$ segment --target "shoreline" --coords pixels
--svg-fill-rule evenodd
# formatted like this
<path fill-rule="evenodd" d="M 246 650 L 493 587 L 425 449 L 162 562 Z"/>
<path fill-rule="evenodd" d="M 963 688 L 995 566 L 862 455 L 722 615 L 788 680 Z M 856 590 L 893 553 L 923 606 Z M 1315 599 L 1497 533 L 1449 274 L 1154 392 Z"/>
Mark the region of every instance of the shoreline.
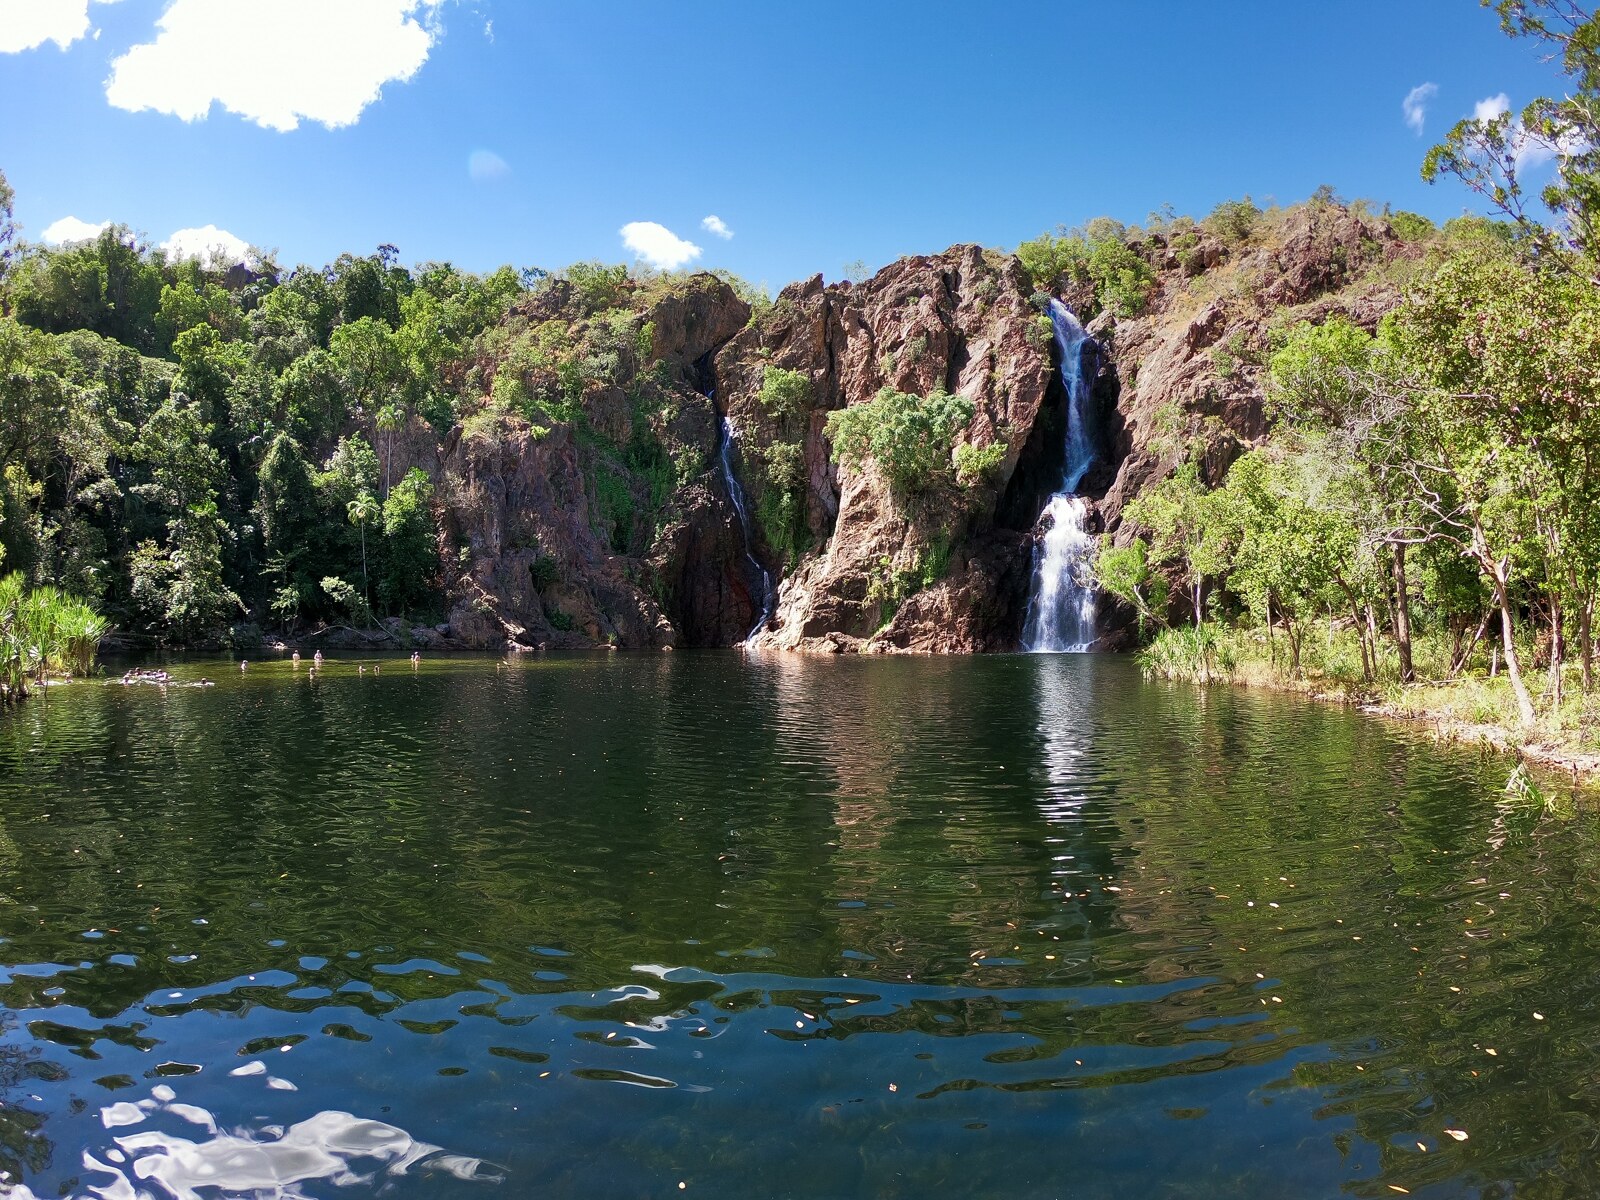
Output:
<path fill-rule="evenodd" d="M 1467 720 L 1436 709 L 1415 709 L 1374 695 L 1318 687 L 1319 681 L 1218 676 L 1206 681 L 1185 679 L 1179 675 L 1170 681 L 1298 694 L 1321 703 L 1338 704 L 1384 720 L 1417 728 L 1436 742 L 1488 750 L 1514 762 L 1535 768 L 1543 775 L 1559 773 L 1567 785 L 1600 793 L 1600 749 L 1590 750 L 1541 737 L 1537 730 L 1525 738 L 1519 731 L 1503 724 Z M 1416 688 L 1456 686 L 1449 683 L 1401 685 Z"/>

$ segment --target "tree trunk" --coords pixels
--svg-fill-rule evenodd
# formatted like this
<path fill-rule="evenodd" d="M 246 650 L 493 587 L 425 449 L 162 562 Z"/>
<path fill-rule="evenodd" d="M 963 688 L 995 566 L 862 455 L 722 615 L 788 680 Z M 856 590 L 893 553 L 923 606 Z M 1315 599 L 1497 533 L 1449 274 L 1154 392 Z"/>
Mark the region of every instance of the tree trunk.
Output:
<path fill-rule="evenodd" d="M 1406 562 L 1406 546 L 1404 542 L 1396 542 L 1393 547 L 1393 561 L 1396 591 L 1396 600 L 1394 610 L 1394 631 L 1402 683 L 1408 684 L 1416 682 L 1412 654 L 1408 585 Z"/>
<path fill-rule="evenodd" d="M 1563 693 L 1565 645 L 1564 636 L 1564 614 L 1559 596 L 1552 590 L 1550 597 L 1550 623 L 1551 637 L 1549 681 L 1548 688 L 1554 705 L 1560 705 Z"/>
<path fill-rule="evenodd" d="M 1592 623 L 1595 599 L 1592 593 L 1584 597 L 1579 609 L 1579 628 L 1582 686 L 1586 692 L 1593 689 L 1593 644 Z"/>
<path fill-rule="evenodd" d="M 1508 565 L 1504 560 L 1492 562 L 1491 578 L 1501 617 L 1502 642 L 1507 674 L 1516 700 L 1522 727 L 1526 731 L 1531 729 L 1535 722 L 1535 710 L 1522 675 L 1514 643 L 1515 625 L 1507 581 Z"/>
<path fill-rule="evenodd" d="M 1371 664 L 1371 672 L 1369 676 L 1369 682 L 1375 681 L 1378 669 L 1377 650 L 1378 639 L 1376 614 L 1373 604 L 1368 599 L 1365 608 L 1367 643 Z"/>

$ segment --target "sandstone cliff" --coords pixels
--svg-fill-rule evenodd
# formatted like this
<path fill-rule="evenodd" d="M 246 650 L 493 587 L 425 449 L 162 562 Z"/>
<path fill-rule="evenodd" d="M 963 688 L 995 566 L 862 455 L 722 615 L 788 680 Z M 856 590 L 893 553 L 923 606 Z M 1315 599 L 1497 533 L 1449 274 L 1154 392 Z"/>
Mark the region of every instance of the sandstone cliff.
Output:
<path fill-rule="evenodd" d="M 970 652 L 1014 649 L 1023 623 L 1039 511 L 1062 475 L 1065 404 L 1040 286 L 1091 315 L 1096 298 L 1069 278 L 1041 281 L 1012 256 L 965 245 L 935 256 L 900 259 L 866 282 L 825 285 L 820 277 L 786 288 L 769 310 L 755 314 L 727 283 L 706 274 L 654 289 L 637 287 L 603 309 L 558 285 L 525 302 L 481 371 L 486 391 L 545 398 L 543 408 L 495 403 L 434 448 L 419 433 L 404 453 L 435 477 L 443 531 L 441 553 L 453 602 L 446 638 L 463 645 L 729 646 L 741 641 L 770 598 L 772 617 L 750 640 L 751 647 L 862 652 Z M 1169 472 L 1197 440 L 1211 481 L 1266 429 L 1260 381 L 1275 329 L 1340 310 L 1370 328 L 1395 302 L 1410 248 L 1381 221 L 1328 204 L 1281 213 L 1263 234 L 1229 243 L 1200 230 L 1135 239 L 1129 246 L 1153 271 L 1153 289 L 1138 316 L 1097 315 L 1088 328 L 1104 348 L 1094 396 L 1102 460 L 1083 482 L 1102 527 L 1120 538 L 1126 502 Z M 870 400 L 884 387 L 922 397 L 943 390 L 971 402 L 973 415 L 954 445 L 1002 449 L 982 478 L 957 484 L 953 473 L 914 495 L 898 493 L 872 461 L 848 470 L 836 464 L 825 428 L 830 412 Z M 748 508 L 746 532 L 718 460 L 724 416 L 735 438 L 727 455 Z M 532 351 L 561 335 L 566 357 Z M 773 380 L 793 384 L 777 401 Z"/>

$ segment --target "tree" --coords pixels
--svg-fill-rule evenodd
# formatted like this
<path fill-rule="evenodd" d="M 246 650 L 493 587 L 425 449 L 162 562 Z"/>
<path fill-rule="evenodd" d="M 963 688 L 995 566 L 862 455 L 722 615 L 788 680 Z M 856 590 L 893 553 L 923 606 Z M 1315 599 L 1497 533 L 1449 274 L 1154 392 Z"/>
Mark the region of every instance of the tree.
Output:
<path fill-rule="evenodd" d="M 383 505 L 382 515 L 385 544 L 384 569 L 379 592 L 389 609 L 402 611 L 427 597 L 438 569 L 437 536 L 430 506 L 434 489 L 425 472 L 413 466 L 394 488 Z"/>
<path fill-rule="evenodd" d="M 925 398 L 884 388 L 872 400 L 829 413 L 826 428 L 837 461 L 849 469 L 860 470 L 866 458 L 875 461 L 893 487 L 909 494 L 925 490 L 951 473 L 951 454 L 955 433 L 970 422 L 974 413 L 973 401 L 940 391 Z"/>
<path fill-rule="evenodd" d="M 1532 38 L 1560 68 L 1565 95 L 1534 99 L 1518 116 L 1507 112 L 1485 120 L 1465 119 L 1452 128 L 1443 142 L 1430 150 L 1423 165 L 1423 178 L 1432 184 L 1442 175 L 1454 176 L 1512 220 L 1537 256 L 1600 283 L 1595 263 L 1600 252 L 1600 44 L 1600 23 L 1593 12 L 1575 0 L 1482 0 L 1499 15 L 1502 28 L 1509 36 Z M 1527 169 L 1553 156 L 1557 163 L 1555 177 L 1534 195 L 1525 184 Z M 1539 206 L 1553 217 L 1553 225 L 1539 218 Z"/>
<path fill-rule="evenodd" d="M 15 239 L 17 230 L 14 218 L 14 191 L 5 177 L 4 172 L 0 170 L 0 285 L 4 284 L 5 278 L 15 255 Z M 0 316 L 9 312 L 4 292 L 0 290 Z"/>
<path fill-rule="evenodd" d="M 363 584 L 363 598 L 369 611 L 371 607 L 371 599 L 367 557 L 366 530 L 368 524 L 381 518 L 383 510 L 377 499 L 369 492 L 364 491 L 348 503 L 347 510 L 348 520 L 360 529 Z"/>

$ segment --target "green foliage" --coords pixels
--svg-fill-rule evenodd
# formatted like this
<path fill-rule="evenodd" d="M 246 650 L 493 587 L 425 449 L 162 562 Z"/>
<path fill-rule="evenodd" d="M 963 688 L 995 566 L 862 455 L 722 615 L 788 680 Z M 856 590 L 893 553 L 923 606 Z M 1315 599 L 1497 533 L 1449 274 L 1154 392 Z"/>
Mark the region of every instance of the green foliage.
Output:
<path fill-rule="evenodd" d="M 431 510 L 433 487 L 426 473 L 413 466 L 393 488 L 382 505 L 382 528 L 384 540 L 383 566 L 379 584 L 379 595 L 390 611 L 404 611 L 426 601 L 433 594 L 439 566 L 436 525 Z"/>
<path fill-rule="evenodd" d="M 1008 451 L 1007 443 L 996 441 L 980 447 L 970 443 L 963 443 L 956 447 L 953 458 L 957 481 L 964 487 L 972 489 L 993 483 Z"/>
<path fill-rule="evenodd" d="M 582 262 L 571 265 L 562 275 L 571 284 L 574 295 L 584 312 L 592 313 L 615 307 L 622 300 L 630 281 L 627 265 L 607 266 L 597 262 Z"/>
<path fill-rule="evenodd" d="M 1225 640 L 1214 626 L 1180 626 L 1160 631 L 1152 643 L 1140 651 L 1137 657 L 1140 668 L 1147 678 L 1204 682 L 1231 678 L 1235 668 L 1235 661 Z"/>
<path fill-rule="evenodd" d="M 764 369 L 762 386 L 758 394 L 759 401 L 769 416 L 780 421 L 792 420 L 804 414 L 811 402 L 811 382 L 809 376 L 802 372 L 769 366 Z"/>
<path fill-rule="evenodd" d="M 1389 214 L 1387 218 L 1390 227 L 1398 237 L 1407 242 L 1424 242 L 1432 240 L 1439 232 L 1438 227 L 1427 217 L 1408 211 L 1396 211 Z"/>
<path fill-rule="evenodd" d="M 1080 230 L 1057 235 L 1047 234 L 1019 246 L 1016 254 L 1036 287 L 1048 292 L 1066 284 L 1093 284 L 1093 310 L 1079 315 L 1089 318 L 1104 310 L 1121 317 L 1138 315 L 1143 309 L 1154 286 L 1154 271 L 1126 242 L 1127 228 L 1108 218 L 1096 218 Z"/>
<path fill-rule="evenodd" d="M 1247 194 L 1242 200 L 1230 200 L 1222 202 L 1205 218 L 1203 225 L 1208 232 L 1226 243 L 1235 244 L 1247 241 L 1255 230 L 1262 214 L 1260 209 Z"/>
<path fill-rule="evenodd" d="M 951 473 L 951 448 L 955 434 L 971 420 L 975 409 L 971 400 L 939 391 L 925 398 L 884 387 L 873 400 L 830 413 L 826 428 L 836 460 L 848 469 L 859 471 L 870 457 L 894 487 L 908 493 L 923 492 Z"/>
<path fill-rule="evenodd" d="M 1339 421 L 1351 415 L 1360 398 L 1363 384 L 1372 366 L 1373 338 L 1341 316 L 1333 316 L 1320 326 L 1304 322 L 1291 330 L 1281 347 L 1272 356 L 1268 365 L 1267 394 L 1272 410 L 1304 420 Z"/>
<path fill-rule="evenodd" d="M 48 674 L 86 675 L 92 670 L 98 643 L 108 630 L 107 622 L 89 605 L 51 587 L 30 588 L 19 572 L 0 578 L 0 704 L 25 697 L 31 684 L 41 683 Z"/>

